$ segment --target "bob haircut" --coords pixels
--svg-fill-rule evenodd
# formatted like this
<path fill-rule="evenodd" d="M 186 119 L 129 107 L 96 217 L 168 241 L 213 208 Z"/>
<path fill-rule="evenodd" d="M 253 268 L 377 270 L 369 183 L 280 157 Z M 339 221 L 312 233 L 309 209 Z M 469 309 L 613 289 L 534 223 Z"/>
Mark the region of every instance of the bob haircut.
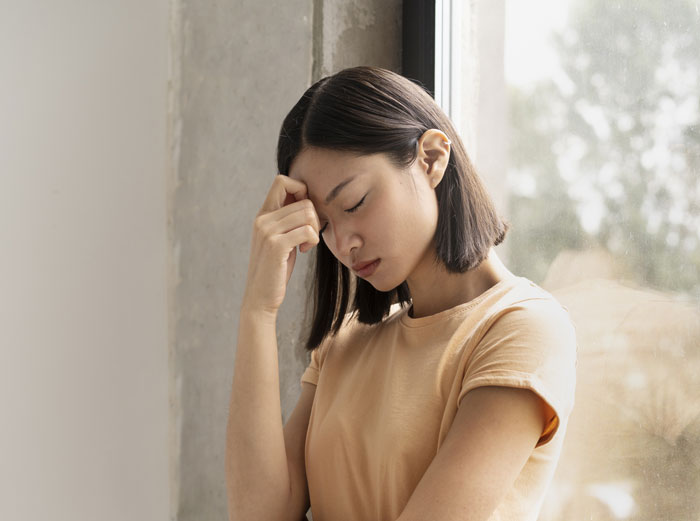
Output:
<path fill-rule="evenodd" d="M 436 262 L 443 264 L 449 272 L 462 273 L 476 267 L 486 258 L 491 247 L 503 241 L 509 225 L 498 216 L 492 201 L 470 161 L 463 144 L 451 122 L 430 95 L 418 85 L 400 75 L 384 69 L 363 66 L 346 69 L 318 81 L 307 89 L 285 118 L 281 127 L 277 149 L 278 172 L 287 176 L 294 159 L 307 146 L 367 155 L 383 153 L 399 168 L 408 168 L 417 157 L 417 142 L 424 132 L 433 128 L 442 130 L 452 142 L 450 158 L 443 178 L 436 188 L 438 215 L 436 237 Z M 406 281 L 389 292 L 378 291 L 368 282 L 355 276 L 337 260 L 321 239 L 316 249 L 313 319 L 306 348 L 312 350 L 319 346 L 329 334 L 335 335 L 340 329 L 348 311 L 352 282 L 354 295 L 351 310 L 362 324 L 380 323 L 389 313 L 391 305 L 398 302 L 402 307 L 410 303 L 410 293 Z"/>

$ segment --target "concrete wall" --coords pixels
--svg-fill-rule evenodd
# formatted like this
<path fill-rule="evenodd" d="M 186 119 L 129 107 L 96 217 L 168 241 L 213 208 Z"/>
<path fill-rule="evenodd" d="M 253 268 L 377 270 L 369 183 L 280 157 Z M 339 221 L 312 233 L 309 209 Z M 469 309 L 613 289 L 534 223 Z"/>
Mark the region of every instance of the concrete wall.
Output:
<path fill-rule="evenodd" d="M 277 135 L 283 117 L 311 81 L 312 57 L 312 0 L 289 0 L 282 2 L 241 1 L 220 3 L 179 0 L 173 4 L 172 44 L 173 48 L 173 87 L 171 217 L 170 231 L 173 284 L 171 303 L 173 387 L 173 516 L 180 521 L 226 519 L 224 460 L 225 430 L 232 376 L 239 308 L 246 280 L 252 222 L 276 174 L 275 151 Z M 299 386 L 298 378 L 306 362 L 299 344 L 304 298 L 305 256 L 300 256 L 279 322 L 279 348 L 283 410 L 290 411 L 296 401 Z"/>
<path fill-rule="evenodd" d="M 168 519 L 168 362 L 166 318 L 166 198 L 165 194 L 168 27 L 168 2 L 125 0 L 119 2 L 4 0 L 0 7 L 0 257 L 0 519 L 28 521 L 159 520 Z"/>
<path fill-rule="evenodd" d="M 354 0 L 350 1 L 332 0 L 315 0 L 314 9 L 314 79 L 331 74 L 347 67 L 362 65 L 373 65 L 400 72 L 401 66 L 401 40 L 402 0 Z"/>
<path fill-rule="evenodd" d="M 171 124 L 173 177 L 171 181 L 172 219 L 170 224 L 173 291 L 171 302 L 171 343 L 173 364 L 173 462 L 173 515 L 179 520 L 220 520 L 226 517 L 224 474 L 224 436 L 233 367 L 239 308 L 246 280 L 251 224 L 275 175 L 275 145 L 282 119 L 313 79 L 350 65 L 371 64 L 399 70 L 401 2 L 296 0 L 273 2 L 246 0 L 223 4 L 176 0 L 173 9 L 173 119 Z M 278 338 L 283 419 L 291 412 L 300 391 L 299 378 L 308 361 L 301 344 L 306 288 L 307 256 L 300 256 L 278 321 Z"/>

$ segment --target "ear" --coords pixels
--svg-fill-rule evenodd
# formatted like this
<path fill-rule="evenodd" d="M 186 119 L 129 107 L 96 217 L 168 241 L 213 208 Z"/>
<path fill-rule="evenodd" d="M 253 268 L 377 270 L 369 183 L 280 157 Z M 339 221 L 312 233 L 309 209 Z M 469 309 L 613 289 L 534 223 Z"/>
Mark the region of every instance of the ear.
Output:
<path fill-rule="evenodd" d="M 442 131 L 435 129 L 429 129 L 422 134 L 418 141 L 417 162 L 427 176 L 430 185 L 433 189 L 439 184 L 443 177 L 449 161 L 451 141 Z"/>

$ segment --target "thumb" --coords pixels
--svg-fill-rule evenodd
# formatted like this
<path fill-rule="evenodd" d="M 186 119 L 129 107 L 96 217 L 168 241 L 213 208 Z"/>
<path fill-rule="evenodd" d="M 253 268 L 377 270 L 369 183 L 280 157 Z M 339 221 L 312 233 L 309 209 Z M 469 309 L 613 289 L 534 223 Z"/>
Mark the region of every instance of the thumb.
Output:
<path fill-rule="evenodd" d="M 297 252 L 297 247 L 294 247 L 290 252 L 288 256 L 287 263 L 287 272 L 286 283 L 288 284 L 292 274 L 295 263 Z"/>

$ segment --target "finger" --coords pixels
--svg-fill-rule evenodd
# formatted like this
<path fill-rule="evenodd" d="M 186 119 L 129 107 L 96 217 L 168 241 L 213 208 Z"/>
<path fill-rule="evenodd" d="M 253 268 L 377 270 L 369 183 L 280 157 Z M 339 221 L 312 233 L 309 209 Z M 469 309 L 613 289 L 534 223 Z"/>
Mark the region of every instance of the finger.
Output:
<path fill-rule="evenodd" d="M 279 235 L 287 233 L 296 228 L 306 225 L 310 225 L 318 236 L 320 229 L 320 223 L 313 207 L 305 204 L 297 206 L 297 210 L 290 212 L 286 215 L 269 223 L 268 233 L 272 235 Z M 268 216 L 276 215 L 276 212 L 270 215 Z M 281 208 L 278 212 L 282 212 Z"/>
<path fill-rule="evenodd" d="M 261 213 L 271 212 L 285 206 L 285 201 L 289 201 L 288 196 L 290 195 L 297 201 L 308 198 L 307 186 L 302 182 L 291 178 L 285 175 L 279 174 L 274 180 L 261 209 Z"/>
<path fill-rule="evenodd" d="M 313 225 L 317 232 L 320 231 L 320 220 L 313 204 L 309 199 L 303 199 L 269 213 L 263 215 L 259 217 L 265 226 L 269 226 L 278 233 L 284 233 L 290 229 L 281 231 L 275 224 L 285 219 L 292 214 L 300 213 L 308 218 L 305 222 Z"/>
<path fill-rule="evenodd" d="M 283 235 L 283 243 L 285 247 L 291 249 L 305 243 L 314 244 L 318 244 L 320 238 L 311 225 L 305 225 L 304 226 L 298 227 Z"/>
<path fill-rule="evenodd" d="M 302 253 L 306 253 L 311 250 L 319 243 L 320 243 L 320 235 L 319 237 L 319 241 L 316 243 L 305 242 L 300 245 L 299 246 L 299 251 Z"/>

